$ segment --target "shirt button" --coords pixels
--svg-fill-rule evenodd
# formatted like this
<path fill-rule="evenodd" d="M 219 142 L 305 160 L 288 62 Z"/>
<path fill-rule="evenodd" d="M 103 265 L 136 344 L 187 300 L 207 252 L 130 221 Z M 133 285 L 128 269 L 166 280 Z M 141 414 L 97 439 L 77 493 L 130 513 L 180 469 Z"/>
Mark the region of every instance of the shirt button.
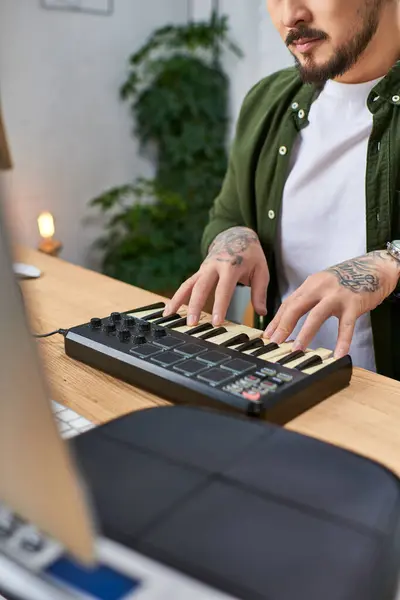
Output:
<path fill-rule="evenodd" d="M 285 146 L 281 146 L 279 149 L 279 151 L 280 155 L 285 156 L 287 152 L 287 148 Z"/>
<path fill-rule="evenodd" d="M 292 105 L 292 109 L 294 110 L 298 109 L 299 105 L 297 102 L 294 102 Z"/>
<path fill-rule="evenodd" d="M 273 210 L 269 210 L 268 215 L 269 219 L 273 220 L 275 217 L 275 212 Z"/>
<path fill-rule="evenodd" d="M 400 100 L 400 96 L 398 95 L 396 95 L 392 97 L 392 101 L 396 103 L 398 103 Z"/>
<path fill-rule="evenodd" d="M 302 119 L 304 118 L 305 114 L 304 110 L 301 109 L 298 113 L 299 118 Z"/>

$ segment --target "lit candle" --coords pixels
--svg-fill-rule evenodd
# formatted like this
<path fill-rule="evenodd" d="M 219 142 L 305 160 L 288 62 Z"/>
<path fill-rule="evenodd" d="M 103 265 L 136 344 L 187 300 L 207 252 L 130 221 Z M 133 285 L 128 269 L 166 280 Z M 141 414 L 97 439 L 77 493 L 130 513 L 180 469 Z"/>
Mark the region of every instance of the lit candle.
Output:
<path fill-rule="evenodd" d="M 42 238 L 47 239 L 52 238 L 55 232 L 54 219 L 51 213 L 47 212 L 42 212 L 38 218 L 38 225 L 40 234 Z"/>
<path fill-rule="evenodd" d="M 40 235 L 42 239 L 39 245 L 39 250 L 47 254 L 54 256 L 58 255 L 62 247 L 61 243 L 53 239 L 55 228 L 53 215 L 49 212 L 42 212 L 38 217 L 37 221 Z"/>

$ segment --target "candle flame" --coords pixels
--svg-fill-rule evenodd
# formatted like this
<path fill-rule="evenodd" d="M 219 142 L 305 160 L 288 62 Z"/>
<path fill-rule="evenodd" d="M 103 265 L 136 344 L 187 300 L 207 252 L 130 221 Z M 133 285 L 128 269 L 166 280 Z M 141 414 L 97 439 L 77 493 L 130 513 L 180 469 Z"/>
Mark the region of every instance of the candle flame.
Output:
<path fill-rule="evenodd" d="M 38 224 L 39 230 L 41 237 L 47 239 L 52 238 L 55 232 L 54 219 L 51 213 L 47 212 L 42 212 L 38 218 Z"/>

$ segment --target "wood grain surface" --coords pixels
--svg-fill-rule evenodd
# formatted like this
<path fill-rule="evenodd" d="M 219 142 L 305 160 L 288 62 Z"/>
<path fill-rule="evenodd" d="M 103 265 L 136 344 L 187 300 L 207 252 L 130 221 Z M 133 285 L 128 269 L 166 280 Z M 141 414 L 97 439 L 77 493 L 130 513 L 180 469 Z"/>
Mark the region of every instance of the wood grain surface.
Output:
<path fill-rule="evenodd" d="M 288 424 L 288 428 L 352 450 L 384 464 L 400 475 L 400 383 L 355 367 L 351 385 Z M 60 328 L 66 328 L 86 322 L 95 316 L 103 317 L 113 311 L 124 311 L 160 300 L 158 296 L 33 250 L 19 248 L 16 258 L 35 265 L 43 271 L 40 279 L 21 282 L 32 331 L 42 333 Z M 76 411 L 86 418 L 100 424 L 129 412 L 168 403 L 156 396 L 115 379 L 71 359 L 64 354 L 63 336 L 56 336 L 37 341 L 50 391 L 51 397 Z"/>

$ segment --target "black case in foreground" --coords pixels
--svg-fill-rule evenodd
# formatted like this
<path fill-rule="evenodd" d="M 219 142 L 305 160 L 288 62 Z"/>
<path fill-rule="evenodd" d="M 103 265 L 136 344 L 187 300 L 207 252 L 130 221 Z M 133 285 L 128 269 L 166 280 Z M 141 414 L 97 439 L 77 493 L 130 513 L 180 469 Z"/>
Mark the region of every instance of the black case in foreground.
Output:
<path fill-rule="evenodd" d="M 166 407 L 137 412 L 75 438 L 72 443 L 92 494 L 103 535 L 243 600 L 393 600 L 396 595 L 400 559 L 399 542 L 400 492 L 399 479 L 379 464 L 338 448 L 269 424 L 197 409 L 182 407 Z"/>

